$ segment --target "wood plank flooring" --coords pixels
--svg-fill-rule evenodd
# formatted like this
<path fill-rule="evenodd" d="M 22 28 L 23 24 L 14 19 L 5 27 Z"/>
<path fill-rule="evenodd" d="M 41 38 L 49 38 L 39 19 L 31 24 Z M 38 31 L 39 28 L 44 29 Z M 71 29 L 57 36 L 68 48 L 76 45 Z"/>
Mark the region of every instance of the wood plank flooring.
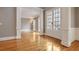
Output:
<path fill-rule="evenodd" d="M 74 41 L 70 47 L 69 48 L 62 45 L 61 46 L 61 41 L 58 39 L 53 38 L 48 36 L 40 36 L 39 33 L 34 32 L 32 33 L 33 32 L 25 33 L 27 32 L 22 32 L 22 38 L 21 39 L 17 39 L 16 41 L 16 39 L 4 41 L 0 41 L 0 51 L 79 51 L 79 41 Z"/>

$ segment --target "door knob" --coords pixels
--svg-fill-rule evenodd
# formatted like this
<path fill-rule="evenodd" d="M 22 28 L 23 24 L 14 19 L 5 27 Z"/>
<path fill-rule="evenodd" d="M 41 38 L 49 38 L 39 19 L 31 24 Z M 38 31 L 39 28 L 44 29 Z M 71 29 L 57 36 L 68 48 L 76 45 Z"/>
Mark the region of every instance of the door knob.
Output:
<path fill-rule="evenodd" d="M 54 22 L 50 23 L 53 24 L 53 23 Z"/>

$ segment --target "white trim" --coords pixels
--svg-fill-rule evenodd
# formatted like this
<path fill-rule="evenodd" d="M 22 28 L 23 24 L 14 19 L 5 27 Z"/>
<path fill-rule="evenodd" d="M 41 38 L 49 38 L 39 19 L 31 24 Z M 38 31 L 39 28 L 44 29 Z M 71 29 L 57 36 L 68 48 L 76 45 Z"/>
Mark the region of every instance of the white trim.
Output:
<path fill-rule="evenodd" d="M 14 36 L 10 36 L 12 37 L 4 37 L 0 38 L 0 41 L 10 40 L 15 39 L 17 38 Z"/>
<path fill-rule="evenodd" d="M 31 30 L 27 29 L 22 29 L 21 32 L 31 32 Z"/>
<path fill-rule="evenodd" d="M 44 35 L 46 35 L 57 39 L 62 40 L 62 38 L 61 37 L 53 36 L 50 34 L 44 33 Z"/>
<path fill-rule="evenodd" d="M 62 41 L 61 40 L 61 44 L 67 47 L 70 47 L 72 45 L 67 43 L 69 42 Z"/>
<path fill-rule="evenodd" d="M 72 42 L 75 40 L 78 40 L 79 40 L 79 28 L 71 28 L 70 33 L 70 35 L 74 40 L 73 39 Z"/>
<path fill-rule="evenodd" d="M 75 30 L 76 29 L 72 28 L 70 30 L 69 28 L 68 35 L 68 43 L 71 45 L 72 42 L 75 41 Z"/>
<path fill-rule="evenodd" d="M 74 31 L 74 40 L 79 40 L 79 28 L 71 28 L 72 30 L 70 31 Z"/>
<path fill-rule="evenodd" d="M 45 33 L 38 32 L 41 34 L 39 35 L 45 35 Z"/>
<path fill-rule="evenodd" d="M 16 10 L 16 36 L 17 34 L 16 38 L 20 38 L 21 36 L 21 7 L 17 7 Z"/>
<path fill-rule="evenodd" d="M 75 32 L 75 40 L 79 40 L 79 28 L 74 28 Z"/>
<path fill-rule="evenodd" d="M 68 30 L 68 35 L 67 33 L 65 39 L 66 37 L 67 41 L 62 40 L 61 43 L 61 44 L 65 46 L 70 47 L 72 42 L 74 42 L 76 39 L 76 34 L 77 36 L 76 32 L 76 28 L 72 28 Z"/>

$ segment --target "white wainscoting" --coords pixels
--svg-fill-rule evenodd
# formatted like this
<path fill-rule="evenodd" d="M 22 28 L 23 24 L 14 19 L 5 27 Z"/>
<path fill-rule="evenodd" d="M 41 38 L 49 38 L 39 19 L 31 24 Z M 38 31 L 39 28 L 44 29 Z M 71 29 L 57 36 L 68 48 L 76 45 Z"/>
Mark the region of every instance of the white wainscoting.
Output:
<path fill-rule="evenodd" d="M 61 39 L 61 44 L 65 46 L 70 47 L 72 42 L 76 40 L 79 40 L 79 28 L 71 28 L 68 30 L 63 30 L 61 36 L 62 36 Z M 48 35 L 48 34 L 45 33 L 45 35 Z M 50 36 L 51 35 L 49 35 L 49 36 Z"/>
<path fill-rule="evenodd" d="M 70 45 L 71 47 L 71 44 L 74 40 L 75 42 L 75 30 L 76 29 L 72 28 L 70 30 L 69 28 L 68 35 L 68 42 Z"/>
<path fill-rule="evenodd" d="M 61 44 L 66 45 L 64 46 L 70 47 L 72 42 L 76 41 L 74 40 L 79 40 L 79 28 L 71 28 L 68 30 L 68 34 L 65 35 L 64 38 L 63 37 Z M 65 39 L 68 39 L 66 41 L 64 40 L 63 39 L 67 38 Z M 63 34 L 65 34 L 64 32 Z"/>
<path fill-rule="evenodd" d="M 75 28 L 74 31 L 75 29 L 75 40 L 79 40 L 79 28 Z"/>

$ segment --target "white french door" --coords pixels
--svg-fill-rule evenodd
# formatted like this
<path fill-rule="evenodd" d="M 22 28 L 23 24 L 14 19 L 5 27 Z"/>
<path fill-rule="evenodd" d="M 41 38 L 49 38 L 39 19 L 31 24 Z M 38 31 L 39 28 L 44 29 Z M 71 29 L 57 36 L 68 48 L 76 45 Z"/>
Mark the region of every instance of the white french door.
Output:
<path fill-rule="evenodd" d="M 59 8 L 57 8 L 52 11 L 53 16 L 52 14 L 53 18 L 53 30 L 55 34 L 55 37 L 61 39 L 61 9 Z"/>
<path fill-rule="evenodd" d="M 49 12 L 47 15 L 47 34 L 49 34 L 50 35 L 53 29 L 53 24 L 52 26 L 53 22 L 52 17 L 52 12 Z"/>
<path fill-rule="evenodd" d="M 50 10 L 47 14 L 47 32 L 46 30 L 47 34 L 48 35 L 56 38 L 60 38 L 61 30 L 60 31 L 61 27 L 61 14 L 60 16 L 61 12 L 60 14 L 60 8 L 58 8 Z"/>

